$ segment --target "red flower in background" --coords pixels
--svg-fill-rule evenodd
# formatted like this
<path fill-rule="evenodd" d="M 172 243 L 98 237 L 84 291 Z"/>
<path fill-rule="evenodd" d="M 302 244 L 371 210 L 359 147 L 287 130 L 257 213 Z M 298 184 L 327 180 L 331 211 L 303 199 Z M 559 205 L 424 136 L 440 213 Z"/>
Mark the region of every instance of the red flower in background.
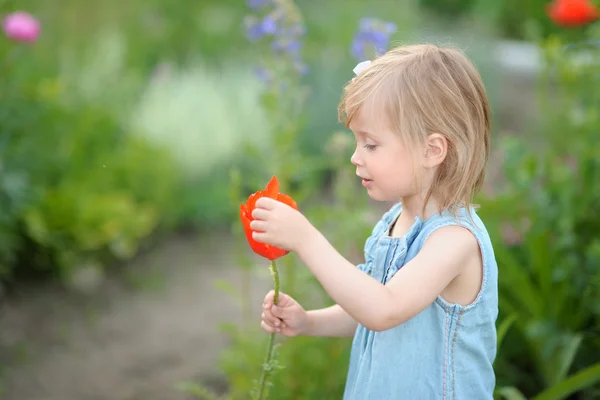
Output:
<path fill-rule="evenodd" d="M 252 214 L 257 200 L 262 197 L 268 197 L 284 203 L 297 210 L 298 208 L 295 201 L 289 196 L 284 194 L 279 193 L 279 183 L 276 177 L 273 176 L 264 190 L 259 191 L 249 196 L 245 204 L 240 205 L 240 217 L 245 231 L 246 237 L 252 250 L 259 255 L 272 261 L 289 253 L 289 251 L 266 244 L 255 241 L 252 236 L 252 230 L 249 225 L 253 221 Z"/>
<path fill-rule="evenodd" d="M 572 27 L 582 26 L 590 23 L 600 18 L 600 10 L 588 0 L 556 0 L 547 7 L 547 12 L 550 19 L 558 25 Z"/>

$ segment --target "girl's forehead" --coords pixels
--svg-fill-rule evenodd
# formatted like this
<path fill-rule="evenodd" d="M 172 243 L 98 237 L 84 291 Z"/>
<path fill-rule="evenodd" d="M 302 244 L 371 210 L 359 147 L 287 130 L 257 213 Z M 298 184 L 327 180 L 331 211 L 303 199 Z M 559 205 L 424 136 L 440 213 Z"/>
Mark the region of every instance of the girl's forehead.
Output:
<path fill-rule="evenodd" d="M 371 133 L 389 131 L 389 119 L 385 112 L 383 107 L 375 102 L 367 101 L 358 109 L 355 116 L 350 123 L 350 128 L 354 131 L 365 131 Z"/>

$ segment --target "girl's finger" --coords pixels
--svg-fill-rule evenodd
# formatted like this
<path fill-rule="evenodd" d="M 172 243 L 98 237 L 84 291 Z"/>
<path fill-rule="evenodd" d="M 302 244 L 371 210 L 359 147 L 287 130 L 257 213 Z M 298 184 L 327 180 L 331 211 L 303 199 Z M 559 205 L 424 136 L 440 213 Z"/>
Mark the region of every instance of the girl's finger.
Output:
<path fill-rule="evenodd" d="M 266 233 L 262 232 L 253 231 L 252 233 L 252 237 L 255 241 L 263 243 L 268 243 L 268 237 Z"/>
<path fill-rule="evenodd" d="M 267 222 L 258 220 L 253 220 L 250 224 L 250 228 L 254 231 L 258 231 L 263 232 L 266 230 L 267 226 Z"/>
<path fill-rule="evenodd" d="M 267 332 L 270 333 L 275 333 L 279 332 L 279 329 L 272 326 L 268 324 L 264 321 L 261 321 L 261 328 Z"/>
<path fill-rule="evenodd" d="M 252 217 L 256 220 L 267 220 L 267 219 L 269 215 L 269 211 L 259 208 L 255 208 L 252 212 Z"/>
<path fill-rule="evenodd" d="M 284 336 L 291 337 L 296 336 L 296 332 L 292 329 L 286 326 L 285 328 L 281 327 L 278 333 Z"/>
<path fill-rule="evenodd" d="M 274 199 L 267 197 L 261 197 L 256 201 L 255 206 L 257 208 L 262 208 L 268 210 L 270 210 L 277 206 L 278 202 Z"/>
<path fill-rule="evenodd" d="M 282 321 L 271 313 L 270 310 L 264 310 L 261 316 L 262 320 L 266 322 L 270 325 L 275 327 L 279 327 L 281 325 Z"/>

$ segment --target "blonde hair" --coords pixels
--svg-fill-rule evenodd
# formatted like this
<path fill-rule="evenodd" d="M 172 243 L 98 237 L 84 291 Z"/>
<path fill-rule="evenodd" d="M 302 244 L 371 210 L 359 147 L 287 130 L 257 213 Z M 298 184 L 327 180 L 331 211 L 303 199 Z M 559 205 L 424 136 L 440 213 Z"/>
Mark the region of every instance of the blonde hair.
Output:
<path fill-rule="evenodd" d="M 338 109 L 339 119 L 348 127 L 363 104 L 369 99 L 378 101 L 390 127 L 405 141 L 414 145 L 422 143 L 429 134 L 436 133 L 442 134 L 448 141 L 447 156 L 438 169 L 425 198 L 425 205 L 433 195 L 441 211 L 445 209 L 455 212 L 462 206 L 471 208 L 473 199 L 483 184 L 490 147 L 490 109 L 482 79 L 476 68 L 460 50 L 427 44 L 396 47 L 377 58 L 355 78 L 346 85 Z"/>

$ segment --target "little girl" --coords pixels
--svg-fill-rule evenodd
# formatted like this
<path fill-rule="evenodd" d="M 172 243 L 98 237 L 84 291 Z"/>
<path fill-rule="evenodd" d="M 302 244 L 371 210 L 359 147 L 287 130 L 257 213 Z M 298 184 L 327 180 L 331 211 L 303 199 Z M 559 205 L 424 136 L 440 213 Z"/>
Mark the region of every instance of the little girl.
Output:
<path fill-rule="evenodd" d="M 362 63 L 356 77 L 347 84 L 339 107 L 340 117 L 354 134 L 357 145 L 351 160 L 370 197 L 379 201 L 397 201 L 375 226 L 365 245 L 365 263 L 356 267 L 336 251 L 319 231 L 298 211 L 273 199 L 262 198 L 257 201 L 251 226 L 255 240 L 296 252 L 337 305 L 325 309 L 306 311 L 290 296 L 281 294 L 278 306 L 273 306 L 273 292 L 268 293 L 263 303 L 262 326 L 264 330 L 288 336 L 303 335 L 341 337 L 354 336 L 344 400 L 424 400 L 433 399 L 484 400 L 493 398 L 495 377 L 492 365 L 496 355 L 496 320 L 498 313 L 497 268 L 491 240 L 471 201 L 483 183 L 490 144 L 490 110 L 482 80 L 472 63 L 458 50 L 427 45 L 397 47 L 370 63 Z"/>

